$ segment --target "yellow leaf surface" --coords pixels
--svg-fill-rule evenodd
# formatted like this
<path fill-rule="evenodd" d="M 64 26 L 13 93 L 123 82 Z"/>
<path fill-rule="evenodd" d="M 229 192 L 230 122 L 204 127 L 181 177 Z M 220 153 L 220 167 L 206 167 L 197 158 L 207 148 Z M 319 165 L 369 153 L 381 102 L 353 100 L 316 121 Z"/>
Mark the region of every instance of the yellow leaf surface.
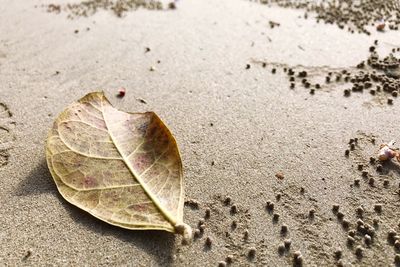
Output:
<path fill-rule="evenodd" d="M 192 234 L 190 227 L 183 223 L 183 188 L 182 165 L 176 141 L 168 129 L 156 114 L 152 112 L 140 113 L 128 113 L 117 110 L 110 103 L 102 92 L 95 92 L 87 95 L 67 107 L 58 117 L 49 133 L 46 146 L 46 156 L 49 169 L 60 193 L 67 201 L 106 222 L 123 228 L 144 230 L 151 229 L 182 233 L 187 236 Z"/>

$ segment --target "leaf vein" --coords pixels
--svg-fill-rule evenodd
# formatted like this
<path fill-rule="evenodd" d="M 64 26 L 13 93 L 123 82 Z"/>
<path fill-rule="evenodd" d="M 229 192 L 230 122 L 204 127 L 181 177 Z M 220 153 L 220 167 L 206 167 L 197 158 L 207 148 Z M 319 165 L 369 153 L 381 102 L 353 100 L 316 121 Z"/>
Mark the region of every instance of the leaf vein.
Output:
<path fill-rule="evenodd" d="M 86 122 L 77 120 L 67 120 L 65 121 L 61 121 L 60 124 L 62 123 L 73 122 L 81 123 L 89 126 L 93 128 L 97 129 L 101 131 L 109 133 L 108 132 L 107 130 L 96 127 L 96 126 Z"/>
<path fill-rule="evenodd" d="M 89 155 L 83 152 L 78 151 L 74 149 L 69 145 L 63 139 L 61 135 L 59 135 L 59 137 L 60 139 L 69 150 L 77 154 L 90 158 L 98 159 L 111 160 L 119 160 L 123 161 L 123 158 L 109 157 L 104 157 Z M 59 154 L 67 151 L 63 151 L 63 152 L 53 154 Z"/>

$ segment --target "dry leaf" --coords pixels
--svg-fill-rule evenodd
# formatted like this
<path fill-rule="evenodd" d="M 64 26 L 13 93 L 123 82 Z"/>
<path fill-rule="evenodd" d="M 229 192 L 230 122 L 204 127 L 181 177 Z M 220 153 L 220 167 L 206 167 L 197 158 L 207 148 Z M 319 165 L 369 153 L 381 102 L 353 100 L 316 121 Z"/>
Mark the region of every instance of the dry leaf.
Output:
<path fill-rule="evenodd" d="M 129 229 L 147 230 L 152 229 L 180 233 L 188 241 L 191 237 L 191 230 L 189 226 L 183 223 L 183 189 L 182 166 L 180 156 L 175 139 L 159 117 L 154 112 L 138 113 L 127 113 L 115 109 L 106 98 L 102 92 L 95 92 L 89 94 L 66 108 L 55 121 L 47 139 L 46 150 L 47 163 L 50 171 L 61 195 L 70 203 L 88 212 L 94 216 L 110 224 Z"/>

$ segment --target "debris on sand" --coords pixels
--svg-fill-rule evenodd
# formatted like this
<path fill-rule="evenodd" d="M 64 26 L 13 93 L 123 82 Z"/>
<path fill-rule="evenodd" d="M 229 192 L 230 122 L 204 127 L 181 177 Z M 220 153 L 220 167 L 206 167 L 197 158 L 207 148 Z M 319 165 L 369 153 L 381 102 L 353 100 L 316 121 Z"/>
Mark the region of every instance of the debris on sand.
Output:
<path fill-rule="evenodd" d="M 31 257 L 32 253 L 31 249 L 30 251 L 29 249 L 24 256 L 22 260 L 25 261 L 30 257 Z"/>
<path fill-rule="evenodd" d="M 251 260 L 252 259 L 256 256 L 256 251 L 257 251 L 255 247 L 251 247 L 248 252 L 248 256 Z"/>
<path fill-rule="evenodd" d="M 61 12 L 61 7 L 60 5 L 50 4 L 47 7 L 47 12 L 52 13 L 57 13 L 57 14 Z"/>
<path fill-rule="evenodd" d="M 274 209 L 274 202 L 268 201 L 267 200 L 266 207 L 267 211 L 272 212 Z"/>
<path fill-rule="evenodd" d="M 386 25 L 384 20 L 383 20 L 379 21 L 379 22 L 376 27 L 377 31 L 384 31 L 384 29 Z"/>
<path fill-rule="evenodd" d="M 47 5 L 47 12 L 59 14 L 62 11 L 69 13 L 68 18 L 87 17 L 95 14 L 100 10 L 111 10 L 117 17 L 121 17 L 127 12 L 132 10 L 136 10 L 139 8 L 143 8 L 151 10 L 160 10 L 164 9 L 163 5 L 160 1 L 154 0 L 88 0 L 69 4 L 63 6 L 52 4 Z M 170 8 L 172 7 L 169 5 L 167 6 Z"/>
<path fill-rule="evenodd" d="M 191 199 L 187 199 L 184 203 L 184 205 L 190 207 L 191 209 L 198 210 L 200 205 L 200 204 L 197 200 Z"/>
<path fill-rule="evenodd" d="M 224 200 L 224 204 L 226 205 L 230 205 L 231 201 L 231 197 L 230 196 L 226 196 L 226 198 Z"/>
<path fill-rule="evenodd" d="M 287 73 L 288 84 L 291 90 L 302 87 L 308 90 L 311 95 L 316 94 L 322 90 L 333 90 L 336 88 L 342 88 L 344 97 L 349 97 L 354 93 L 360 93 L 367 92 L 372 96 L 374 101 L 381 104 L 394 105 L 394 99 L 398 98 L 400 90 L 400 58 L 398 54 L 400 47 L 393 48 L 390 54 L 384 57 L 380 56 L 377 51 L 378 44 L 378 40 L 375 40 L 372 45 L 368 48 L 369 56 L 354 67 L 346 68 L 303 67 L 300 69 L 283 64 L 275 63 L 271 63 L 261 60 L 253 60 L 253 63 L 257 63 L 261 65 L 266 69 L 267 64 L 274 68 L 278 67 L 282 67 L 283 71 Z M 352 146 L 351 144 L 350 150 L 354 150 Z M 346 155 L 350 152 L 345 151 Z"/>
<path fill-rule="evenodd" d="M 212 244 L 212 239 L 209 237 L 207 237 L 205 242 L 205 246 L 209 248 L 211 248 Z"/>
<path fill-rule="evenodd" d="M 148 104 L 147 103 L 144 99 L 139 98 L 137 99 L 140 103 L 144 104 Z"/>
<path fill-rule="evenodd" d="M 122 87 L 118 89 L 118 94 L 116 95 L 120 98 L 123 98 L 124 97 L 126 93 L 126 89 L 123 87 Z"/>
<path fill-rule="evenodd" d="M 269 25 L 271 29 L 275 27 L 279 27 L 280 25 L 280 23 L 273 21 L 270 20 L 269 23 Z"/>
<path fill-rule="evenodd" d="M 283 255 L 285 251 L 285 246 L 282 244 L 281 243 L 278 247 L 278 251 L 279 255 Z"/>
<path fill-rule="evenodd" d="M 209 219 L 211 215 L 211 209 L 210 208 L 206 208 L 205 213 L 205 214 L 204 218 Z"/>
<path fill-rule="evenodd" d="M 303 257 L 300 251 L 296 251 L 293 255 L 293 260 L 294 266 L 303 266 Z"/>
<path fill-rule="evenodd" d="M 168 8 L 173 10 L 176 9 L 176 3 L 175 2 L 171 2 L 168 4 Z"/>
<path fill-rule="evenodd" d="M 281 172 L 279 172 L 275 174 L 275 177 L 281 180 L 284 179 L 284 174 Z"/>
<path fill-rule="evenodd" d="M 397 266 L 400 265 L 400 254 L 396 254 L 395 258 L 394 262 L 395 260 L 395 263 Z"/>
<path fill-rule="evenodd" d="M 383 1 L 375 0 L 357 0 L 337 1 L 323 0 L 319 1 L 299 0 L 295 1 L 285 0 L 259 0 L 259 2 L 263 4 L 279 6 L 285 8 L 294 8 L 304 10 L 304 19 L 308 19 L 310 12 L 315 13 L 315 18 L 318 22 L 322 21 L 328 24 L 335 24 L 341 29 L 346 29 L 352 33 L 358 32 L 370 35 L 370 25 L 374 25 L 378 21 L 376 28 L 378 31 L 382 31 L 385 27 L 385 23 L 390 30 L 398 30 L 400 23 L 400 5 L 398 0 L 387 0 Z"/>

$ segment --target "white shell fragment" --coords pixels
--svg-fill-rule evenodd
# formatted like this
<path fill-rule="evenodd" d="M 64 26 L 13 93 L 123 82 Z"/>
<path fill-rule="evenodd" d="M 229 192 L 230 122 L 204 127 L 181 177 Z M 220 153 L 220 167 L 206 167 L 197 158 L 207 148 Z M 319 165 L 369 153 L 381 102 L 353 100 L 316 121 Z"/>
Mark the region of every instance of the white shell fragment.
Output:
<path fill-rule="evenodd" d="M 382 144 L 378 154 L 378 159 L 381 161 L 385 161 L 399 156 L 398 152 L 393 148 L 393 146 L 395 143 L 395 141 L 393 140 L 387 144 Z"/>

